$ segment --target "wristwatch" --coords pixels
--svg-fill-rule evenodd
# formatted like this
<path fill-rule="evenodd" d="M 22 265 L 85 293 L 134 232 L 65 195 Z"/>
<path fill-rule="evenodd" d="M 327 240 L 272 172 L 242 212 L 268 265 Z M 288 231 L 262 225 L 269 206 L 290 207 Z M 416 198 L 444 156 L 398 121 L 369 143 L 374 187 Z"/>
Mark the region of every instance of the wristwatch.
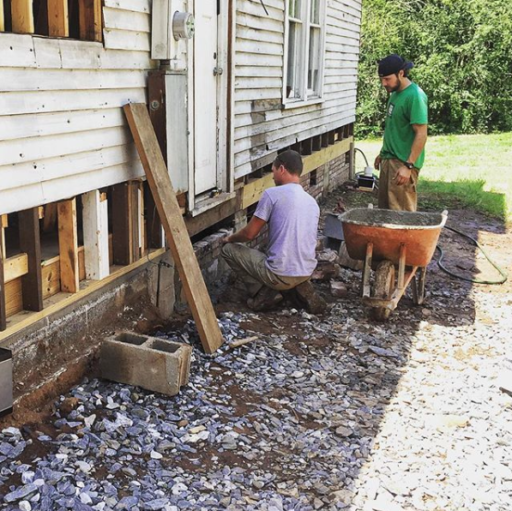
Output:
<path fill-rule="evenodd" d="M 414 164 L 408 161 L 404 161 L 403 164 L 410 170 L 414 168 Z"/>

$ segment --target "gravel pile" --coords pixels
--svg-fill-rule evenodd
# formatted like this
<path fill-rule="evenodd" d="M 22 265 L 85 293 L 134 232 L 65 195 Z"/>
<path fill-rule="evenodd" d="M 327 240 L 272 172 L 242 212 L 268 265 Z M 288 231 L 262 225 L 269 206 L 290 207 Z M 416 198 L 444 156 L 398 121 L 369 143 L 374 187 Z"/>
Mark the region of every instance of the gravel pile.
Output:
<path fill-rule="evenodd" d="M 339 277 L 349 288 L 349 297 L 334 302 L 326 317 L 317 317 L 291 308 L 268 314 L 224 313 L 219 320 L 227 343 L 213 357 L 202 354 L 192 321 L 178 332 L 158 332 L 158 336 L 195 345 L 190 384 L 172 399 L 136 388 L 97 380 L 85 381 L 60 398 L 52 423 L 0 431 L 0 507 L 5 509 L 38 510 L 249 510 L 265 511 L 336 509 L 388 511 L 510 510 L 512 499 L 512 396 L 499 390 L 496 379 L 509 348 L 512 301 L 505 296 L 469 290 L 463 285 L 436 277 L 427 306 L 416 308 L 402 303 L 387 325 L 370 322 L 356 294 L 361 275 L 344 269 Z M 229 349 L 230 341 L 256 335 L 258 339 L 238 349 Z M 478 307 L 487 313 L 474 321 L 470 312 Z"/>

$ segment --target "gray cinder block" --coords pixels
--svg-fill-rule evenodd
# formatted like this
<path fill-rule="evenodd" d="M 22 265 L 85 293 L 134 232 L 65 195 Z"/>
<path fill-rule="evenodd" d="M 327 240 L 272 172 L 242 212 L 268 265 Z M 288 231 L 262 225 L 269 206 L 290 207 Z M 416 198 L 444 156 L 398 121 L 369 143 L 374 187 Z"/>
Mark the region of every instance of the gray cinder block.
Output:
<path fill-rule="evenodd" d="M 11 412 L 12 412 L 13 401 L 12 366 L 12 355 L 10 351 L 6 349 L 0 348 L 0 417 Z"/>
<path fill-rule="evenodd" d="M 141 387 L 148 390 L 172 396 L 177 394 L 182 386 L 187 384 L 189 380 L 192 347 L 187 345 L 167 340 L 129 332 L 122 332 L 105 340 L 102 344 L 100 355 L 100 365 L 102 378 Z"/>

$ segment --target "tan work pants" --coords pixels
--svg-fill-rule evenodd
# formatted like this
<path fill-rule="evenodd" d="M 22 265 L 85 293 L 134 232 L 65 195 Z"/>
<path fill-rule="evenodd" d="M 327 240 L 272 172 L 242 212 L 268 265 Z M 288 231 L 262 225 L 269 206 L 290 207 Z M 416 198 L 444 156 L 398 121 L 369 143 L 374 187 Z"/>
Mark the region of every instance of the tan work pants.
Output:
<path fill-rule="evenodd" d="M 239 243 L 226 243 L 222 249 L 221 254 L 235 274 L 243 281 L 251 297 L 254 297 L 264 285 L 271 288 L 279 291 L 290 290 L 303 282 L 308 280 L 310 276 L 304 277 L 295 277 L 279 276 L 269 270 L 265 264 L 266 257 L 264 253 Z"/>
<path fill-rule="evenodd" d="M 400 160 L 394 159 L 386 159 L 381 161 L 380 169 L 378 207 L 382 209 L 387 209 L 403 211 L 417 211 L 417 193 L 418 169 L 414 168 L 411 171 L 411 177 L 410 182 L 404 185 L 397 185 L 395 179 L 396 172 L 403 164 Z"/>

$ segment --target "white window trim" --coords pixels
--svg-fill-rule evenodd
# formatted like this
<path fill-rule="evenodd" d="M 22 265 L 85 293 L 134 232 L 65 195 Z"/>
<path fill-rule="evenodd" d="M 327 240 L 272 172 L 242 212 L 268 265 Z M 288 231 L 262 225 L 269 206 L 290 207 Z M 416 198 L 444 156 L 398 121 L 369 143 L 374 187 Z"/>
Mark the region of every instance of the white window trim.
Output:
<path fill-rule="evenodd" d="M 289 22 L 290 18 L 289 13 L 289 2 L 286 0 L 285 5 L 284 47 L 283 70 L 282 103 L 284 109 L 289 109 L 324 103 L 323 95 L 324 83 L 325 55 L 326 27 L 326 0 L 319 0 L 319 12 L 321 36 L 320 46 L 319 87 L 318 94 L 313 96 L 308 97 L 307 88 L 307 84 L 309 60 L 310 8 L 311 0 L 303 0 L 303 5 L 302 9 L 306 11 L 306 22 L 302 21 L 303 31 L 300 51 L 303 56 L 301 96 L 301 98 L 286 98 L 288 61 Z"/>

